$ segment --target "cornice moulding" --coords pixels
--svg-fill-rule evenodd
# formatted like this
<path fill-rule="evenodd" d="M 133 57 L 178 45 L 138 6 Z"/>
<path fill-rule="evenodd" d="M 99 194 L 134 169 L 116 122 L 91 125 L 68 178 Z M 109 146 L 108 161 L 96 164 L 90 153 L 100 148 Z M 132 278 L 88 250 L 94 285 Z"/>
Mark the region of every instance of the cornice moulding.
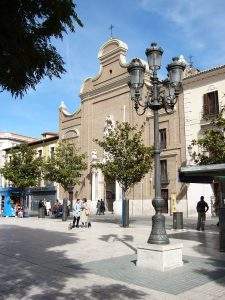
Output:
<path fill-rule="evenodd" d="M 99 95 L 104 93 L 107 92 L 111 92 L 113 88 L 117 89 L 126 84 L 127 86 L 128 79 L 129 77 L 126 73 L 126 77 L 120 79 L 109 83 L 93 90 L 82 94 L 80 94 L 80 97 L 82 102 L 88 100 L 93 96 Z"/>

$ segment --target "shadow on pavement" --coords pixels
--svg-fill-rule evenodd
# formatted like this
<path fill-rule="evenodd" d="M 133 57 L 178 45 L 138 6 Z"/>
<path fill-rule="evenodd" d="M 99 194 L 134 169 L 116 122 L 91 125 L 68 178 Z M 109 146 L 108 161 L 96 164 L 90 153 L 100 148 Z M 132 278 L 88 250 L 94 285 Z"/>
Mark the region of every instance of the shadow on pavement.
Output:
<path fill-rule="evenodd" d="M 219 235 L 215 232 L 207 232 L 207 230 L 203 232 L 196 231 L 196 232 L 191 231 L 169 234 L 169 238 L 177 239 L 182 240 L 186 240 L 198 242 L 198 244 L 193 246 L 193 251 L 202 255 L 199 261 L 204 260 L 205 267 L 196 267 L 195 272 L 199 274 L 202 274 L 208 277 L 210 281 L 215 281 L 219 284 L 225 287 L 225 254 L 220 252 L 219 251 Z M 224 294 L 225 296 L 225 291 Z"/>
<path fill-rule="evenodd" d="M 88 300 L 118 300 L 133 299 L 137 299 L 135 300 L 141 299 L 147 295 L 144 292 L 129 288 L 127 286 L 119 284 L 113 284 L 109 285 L 97 285 L 87 286 L 83 288 L 79 289 L 74 289 L 69 293 L 50 291 L 48 293 L 44 294 L 44 298 L 43 299 L 43 295 L 39 295 L 35 296 L 32 297 L 33 300 L 50 299 L 65 299 Z"/>
<path fill-rule="evenodd" d="M 133 237 L 132 235 L 126 235 L 126 234 L 121 237 L 120 237 L 116 234 L 109 234 L 107 235 L 102 235 L 99 239 L 105 242 L 108 242 L 113 240 L 114 241 L 118 241 L 122 243 L 132 250 L 135 252 L 133 253 L 137 253 L 137 249 L 128 242 L 132 242 L 134 238 Z"/>
<path fill-rule="evenodd" d="M 35 289 L 37 294 L 41 291 L 47 291 L 53 289 L 59 291 L 63 289 L 68 278 L 73 277 L 83 278 L 88 271 L 84 268 L 74 259 L 67 258 L 65 249 L 60 249 L 61 246 L 70 245 L 74 245 L 74 253 L 76 250 L 76 244 L 78 240 L 74 234 L 38 229 L 34 229 L 11 225 L 2 225 L 0 231 L 0 290 L 1 299 L 20 299 L 27 296 L 31 289 Z M 42 294 L 42 299 L 46 298 Z"/>
<path fill-rule="evenodd" d="M 202 254 L 206 254 L 210 256 L 214 254 L 219 252 L 219 235 L 216 233 L 210 233 L 206 231 L 202 232 L 196 231 L 181 231 L 183 232 L 168 234 L 169 238 L 184 240 L 194 241 L 200 243 L 196 246 L 193 246 L 193 249 Z"/>
<path fill-rule="evenodd" d="M 216 283 L 220 285 L 224 288 L 225 288 L 225 262 L 221 263 L 221 261 L 210 259 L 209 262 L 210 266 L 212 270 L 209 270 L 205 268 L 196 269 L 195 272 L 199 274 L 202 274 L 208 277 L 210 281 L 216 281 Z M 225 296 L 225 289 L 223 292 L 223 296 Z M 220 295 L 221 297 L 222 300 L 222 295 Z M 214 296 L 216 296 L 215 294 Z M 216 290 L 215 291 L 216 293 Z"/>

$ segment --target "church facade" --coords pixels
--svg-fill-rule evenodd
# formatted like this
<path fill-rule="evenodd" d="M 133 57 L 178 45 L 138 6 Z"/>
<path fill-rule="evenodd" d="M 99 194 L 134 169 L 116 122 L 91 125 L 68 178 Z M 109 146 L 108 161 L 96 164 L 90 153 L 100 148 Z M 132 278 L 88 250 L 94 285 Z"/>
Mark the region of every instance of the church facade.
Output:
<path fill-rule="evenodd" d="M 69 140 L 75 143 L 80 149 L 81 153 L 86 153 L 88 166 L 79 186 L 74 189 L 76 199 L 84 197 L 91 201 L 93 209 L 95 209 L 97 200 L 101 198 L 105 200 L 107 210 L 119 214 L 121 213 L 122 204 L 121 199 L 121 188 L 117 182 L 110 182 L 103 176 L 102 172 L 95 167 L 96 162 L 104 160 L 104 153 L 93 140 L 100 139 L 114 126 L 116 121 L 122 122 L 126 121 L 134 125 L 143 126 L 143 140 L 146 145 L 153 145 L 154 138 L 153 123 L 153 115 L 151 111 L 146 112 L 143 116 L 138 116 L 135 111 L 130 96 L 130 90 L 128 86 L 129 76 L 127 69 L 126 55 L 128 48 L 125 43 L 117 39 L 111 38 L 99 50 L 98 57 L 100 64 L 100 70 L 97 75 L 86 79 L 83 83 L 80 90 L 80 108 L 73 113 L 69 112 L 65 104 L 63 102 L 59 109 L 59 138 Z M 187 207 L 187 203 L 185 187 L 179 181 L 178 174 L 178 170 L 181 165 L 186 163 L 185 144 L 183 96 L 176 105 L 174 114 L 169 115 L 164 111 L 160 111 L 160 135 L 162 151 L 161 154 L 161 166 L 162 196 L 166 199 L 165 213 L 170 213 L 175 210 L 181 211 L 185 211 Z M 141 182 L 137 184 L 129 191 L 128 196 L 130 203 L 130 215 L 148 215 L 153 213 L 152 200 L 154 196 L 154 169 L 145 176 Z M 143 61 L 146 66 L 146 74 L 150 73 L 147 64 Z"/>

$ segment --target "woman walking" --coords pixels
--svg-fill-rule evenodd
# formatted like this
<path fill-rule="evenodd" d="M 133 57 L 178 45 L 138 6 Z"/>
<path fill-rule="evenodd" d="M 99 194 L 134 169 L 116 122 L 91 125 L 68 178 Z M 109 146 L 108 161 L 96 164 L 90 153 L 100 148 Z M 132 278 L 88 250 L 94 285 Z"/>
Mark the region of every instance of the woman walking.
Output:
<path fill-rule="evenodd" d="M 81 220 L 82 224 L 84 227 L 89 227 L 87 228 L 91 227 L 90 216 L 90 209 L 88 205 L 87 200 L 88 199 L 84 198 L 82 200 L 83 204 L 82 202 Z"/>

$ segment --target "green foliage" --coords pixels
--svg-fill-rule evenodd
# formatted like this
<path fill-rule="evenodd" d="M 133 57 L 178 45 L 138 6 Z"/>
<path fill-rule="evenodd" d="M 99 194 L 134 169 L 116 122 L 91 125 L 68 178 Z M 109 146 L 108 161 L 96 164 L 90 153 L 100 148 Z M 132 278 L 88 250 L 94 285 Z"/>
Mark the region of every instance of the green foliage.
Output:
<path fill-rule="evenodd" d="M 224 137 L 225 129 L 225 119 L 223 116 L 224 109 L 222 109 L 222 110 L 217 118 L 211 121 L 211 125 L 198 140 L 193 140 L 191 145 L 195 145 L 199 146 L 200 151 L 198 154 L 195 152 L 193 153 L 193 157 L 196 163 L 200 165 L 214 164 L 225 163 L 225 135 Z"/>
<path fill-rule="evenodd" d="M 83 26 L 75 10 L 76 6 L 73 0 L 0 0 L 0 84 L 2 90 L 6 90 L 16 97 L 22 97 L 29 88 L 35 88 L 42 78 L 46 76 L 51 79 L 55 76 L 59 78 L 61 74 L 65 72 L 63 60 L 51 42 L 54 37 L 54 39 L 63 38 L 63 34 L 69 31 L 75 32 L 75 25 Z"/>
<path fill-rule="evenodd" d="M 148 147 L 143 144 L 142 135 L 142 130 L 138 130 L 136 126 L 132 127 L 128 122 L 121 123 L 117 123 L 115 129 L 111 131 L 109 135 L 104 137 L 102 141 L 96 139 L 95 142 L 101 147 L 102 147 L 107 154 L 109 158 L 105 163 L 100 163 L 97 165 L 102 171 L 105 176 L 112 180 L 117 180 L 125 192 L 132 186 L 137 183 L 141 181 L 145 174 L 151 169 L 152 165 L 153 150 L 152 147 Z"/>
<path fill-rule="evenodd" d="M 74 186 L 80 183 L 79 179 L 81 178 L 82 173 L 87 167 L 85 160 L 85 154 L 80 154 L 74 145 L 69 143 L 65 141 L 61 141 L 57 147 L 55 153 L 53 157 L 48 157 L 44 164 L 44 179 L 61 184 L 66 191 L 71 187 L 69 186 Z"/>
<path fill-rule="evenodd" d="M 42 169 L 42 159 L 37 157 L 35 149 L 24 143 L 10 150 L 8 154 L 11 158 L 6 161 L 4 166 L 0 169 L 0 173 L 4 176 L 5 179 L 11 181 L 14 186 L 23 189 L 25 188 L 37 186 L 41 179 Z"/>

